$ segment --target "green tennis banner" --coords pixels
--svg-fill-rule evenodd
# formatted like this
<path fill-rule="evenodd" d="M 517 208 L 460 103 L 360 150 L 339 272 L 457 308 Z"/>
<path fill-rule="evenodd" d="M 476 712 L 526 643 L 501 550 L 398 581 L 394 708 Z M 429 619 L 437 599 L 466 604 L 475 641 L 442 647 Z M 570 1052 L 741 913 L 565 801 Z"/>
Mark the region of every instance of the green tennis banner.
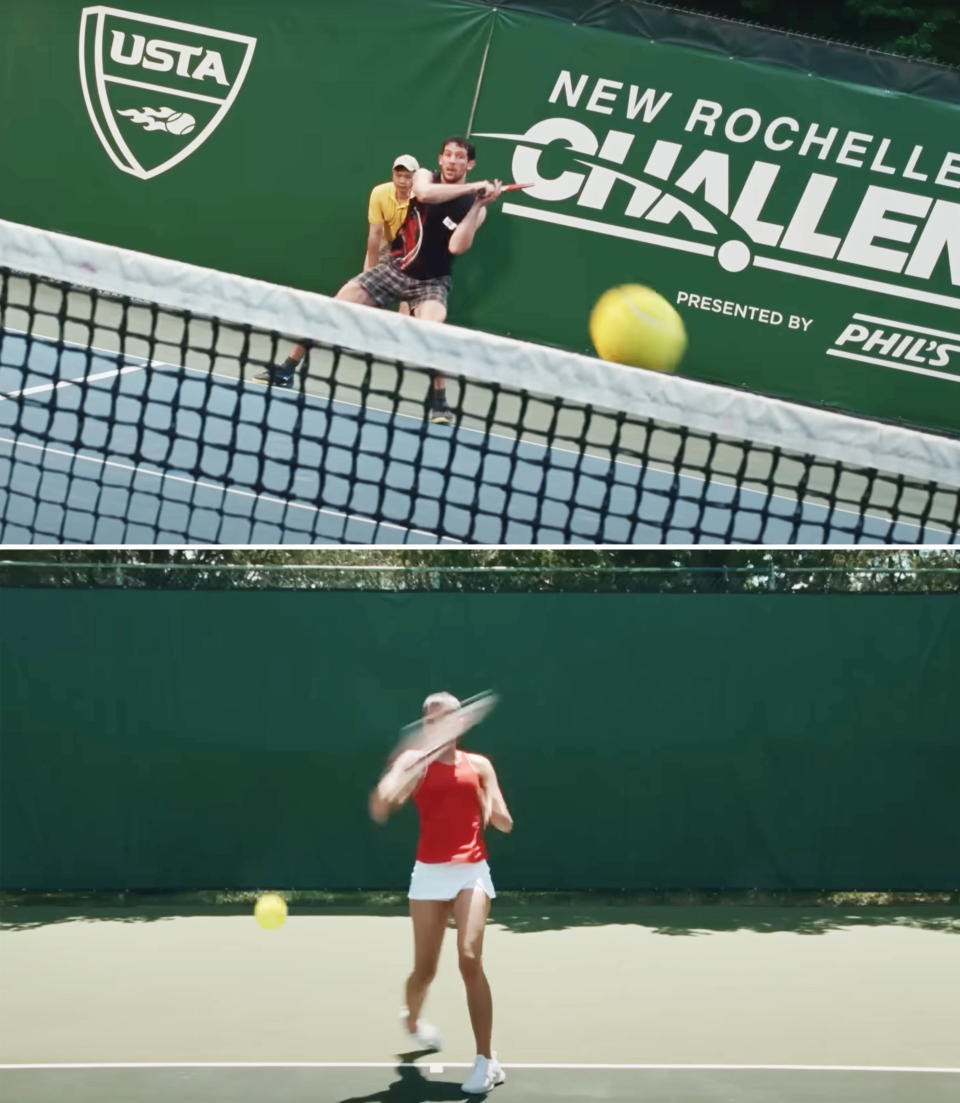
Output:
<path fill-rule="evenodd" d="M 960 79 L 902 59 L 878 59 L 873 70 L 849 47 L 815 46 L 829 61 L 808 72 L 796 39 L 639 3 L 608 8 L 540 0 L 538 13 L 466 0 L 276 0 L 143 0 L 123 9 L 73 0 L 7 0 L 0 11 L 0 138 L 5 154 L 2 214 L 8 219 L 330 294 L 363 266 L 367 196 L 402 152 L 433 166 L 443 136 L 470 131 L 479 151 L 474 175 L 533 184 L 504 198 L 457 271 L 449 318 L 459 324 L 587 351 L 589 309 L 606 288 L 627 282 L 651 285 L 680 311 L 690 338 L 682 374 L 955 432 L 960 421 Z"/>
<path fill-rule="evenodd" d="M 534 185 L 502 205 L 517 263 L 507 264 L 484 304 L 484 320 L 499 329 L 521 310 L 526 335 L 583 346 L 587 308 L 606 287 L 626 281 L 650 284 L 676 306 L 688 329 L 691 344 L 682 371 L 705 378 L 933 425 L 960 425 L 960 108 L 946 103 L 885 92 L 690 47 L 561 23 L 533 15 L 503 14 L 494 34 L 473 124 L 484 170 Z"/>
<path fill-rule="evenodd" d="M 6 0 L 0 7 L 0 142 L 5 153 L 0 215 L 5 219 L 330 294 L 364 265 L 369 190 L 389 178 L 393 159 L 403 152 L 434 160 L 442 136 L 465 129 L 490 28 L 487 9 L 441 0 L 276 0 L 134 0 L 115 7 L 76 0 Z"/>

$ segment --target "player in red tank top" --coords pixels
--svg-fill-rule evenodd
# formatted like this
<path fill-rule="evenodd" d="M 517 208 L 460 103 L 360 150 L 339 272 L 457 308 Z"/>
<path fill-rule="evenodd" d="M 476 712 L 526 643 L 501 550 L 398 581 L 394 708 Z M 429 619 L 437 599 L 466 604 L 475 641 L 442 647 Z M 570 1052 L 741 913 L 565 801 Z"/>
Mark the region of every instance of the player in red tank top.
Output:
<path fill-rule="evenodd" d="M 425 863 L 472 862 L 485 861 L 488 857 L 482 834 L 484 826 L 480 797 L 481 782 L 477 768 L 471 760 L 473 756 L 453 750 L 454 761 L 440 760 L 431 763 L 413 793 L 413 799 L 419 813 L 420 829 L 416 860 Z"/>
<path fill-rule="evenodd" d="M 464 1087 L 468 1091 L 484 1092 L 505 1077 L 491 1049 L 492 996 L 482 965 L 483 936 L 493 890 L 487 867 L 483 830 L 489 825 L 507 833 L 514 827 L 492 765 L 485 756 L 461 751 L 455 743 L 428 765 L 410 769 L 418 751 L 401 753 L 370 796 L 370 814 L 379 823 L 413 796 L 420 818 L 420 831 L 411 889 L 410 910 L 414 930 L 415 962 L 405 987 L 407 1028 L 418 1048 L 440 1048 L 438 1033 L 419 1017 L 436 968 L 448 919 L 452 912 L 457 930 L 459 964 L 477 1048 L 477 1059 Z M 459 708 L 459 702 L 449 693 L 436 693 L 424 700 L 423 713 L 425 725 Z"/>

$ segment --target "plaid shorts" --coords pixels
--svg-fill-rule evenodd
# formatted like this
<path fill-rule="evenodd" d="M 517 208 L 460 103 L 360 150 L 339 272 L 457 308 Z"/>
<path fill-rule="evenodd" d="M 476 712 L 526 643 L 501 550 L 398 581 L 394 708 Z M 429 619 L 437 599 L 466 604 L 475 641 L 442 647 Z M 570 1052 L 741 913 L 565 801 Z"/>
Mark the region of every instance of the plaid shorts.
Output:
<path fill-rule="evenodd" d="M 412 308 L 428 300 L 435 300 L 446 304 L 452 282 L 451 275 L 424 279 L 416 279 L 404 273 L 396 262 L 392 260 L 380 264 L 354 277 L 379 307 L 390 306 L 398 302 L 408 302 Z"/>

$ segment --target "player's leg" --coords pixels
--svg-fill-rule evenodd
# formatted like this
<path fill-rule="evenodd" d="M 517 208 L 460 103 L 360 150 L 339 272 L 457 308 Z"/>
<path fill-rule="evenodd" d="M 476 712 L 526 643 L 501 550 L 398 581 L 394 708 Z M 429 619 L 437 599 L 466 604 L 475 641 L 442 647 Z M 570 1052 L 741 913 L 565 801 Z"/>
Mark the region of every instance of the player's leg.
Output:
<path fill-rule="evenodd" d="M 276 376 L 287 376 L 291 377 L 296 368 L 303 359 L 306 353 L 305 347 L 301 344 L 297 344 L 286 359 L 282 365 L 275 369 Z"/>
<path fill-rule="evenodd" d="M 449 289 L 449 278 L 444 280 L 424 281 L 423 297 L 413 304 L 413 314 L 417 319 L 442 323 L 447 319 L 447 296 Z M 432 375 L 432 383 L 428 406 L 430 421 L 439 424 L 448 424 L 452 419 L 452 413 L 447 403 L 445 388 L 445 379 L 442 374 L 436 373 Z"/>
<path fill-rule="evenodd" d="M 269 367 L 262 375 L 256 377 L 257 381 L 270 383 L 277 386 L 286 387 L 292 386 L 294 374 L 304 357 L 306 350 L 303 345 L 297 344 L 282 364 Z M 335 298 L 367 305 L 376 305 L 372 298 L 356 279 L 348 281 L 338 292 Z"/>
<path fill-rule="evenodd" d="M 415 305 L 413 310 L 414 316 L 419 319 L 441 323 L 445 321 L 447 314 L 447 308 L 446 303 L 435 299 L 427 299 Z"/>
<path fill-rule="evenodd" d="M 379 305 L 362 284 L 359 279 L 355 278 L 350 280 L 339 289 L 335 297 L 342 301 L 346 301 L 368 306 L 374 306 Z"/>
<path fill-rule="evenodd" d="M 297 343 L 284 361 L 278 365 L 268 365 L 262 373 L 254 377 L 256 382 L 271 384 L 282 387 L 292 387 L 294 373 L 306 354 L 306 349 L 304 345 Z"/>
<path fill-rule="evenodd" d="M 459 892 L 454 904 L 454 915 L 457 927 L 459 967 L 465 985 L 468 1008 L 476 1043 L 477 1057 L 462 1088 L 469 1093 L 484 1093 L 505 1080 L 505 1075 L 491 1047 L 493 1011 L 490 987 L 483 968 L 483 937 L 490 904 L 489 896 L 480 885 Z"/>
<path fill-rule="evenodd" d="M 382 266 L 378 266 L 350 280 L 340 288 L 335 297 L 343 301 L 348 301 L 368 306 L 381 306 L 390 304 L 389 291 L 383 286 L 382 279 L 378 282 L 376 274 Z M 303 359 L 306 351 L 303 345 L 297 344 L 282 364 L 269 366 L 266 371 L 256 377 L 257 381 L 284 387 L 292 387 L 294 374 Z M 368 275 L 372 277 L 372 282 L 366 283 Z"/>
<path fill-rule="evenodd" d="M 491 901 L 481 887 L 477 886 L 460 892 L 454 902 L 454 916 L 457 928 L 457 940 L 459 967 L 465 987 L 469 1014 L 477 1045 L 477 1053 L 489 1059 L 491 1055 L 492 1018 L 493 1014 L 491 990 L 483 969 L 482 957 L 484 932 Z"/>
<path fill-rule="evenodd" d="M 411 1035 L 419 1035 L 420 1039 L 429 1043 L 433 1032 L 421 1019 L 421 1013 L 428 989 L 435 975 L 444 934 L 453 902 L 442 900 L 421 900 L 411 899 L 409 903 L 414 935 L 414 967 L 406 982 L 405 991 L 408 1030 Z"/>

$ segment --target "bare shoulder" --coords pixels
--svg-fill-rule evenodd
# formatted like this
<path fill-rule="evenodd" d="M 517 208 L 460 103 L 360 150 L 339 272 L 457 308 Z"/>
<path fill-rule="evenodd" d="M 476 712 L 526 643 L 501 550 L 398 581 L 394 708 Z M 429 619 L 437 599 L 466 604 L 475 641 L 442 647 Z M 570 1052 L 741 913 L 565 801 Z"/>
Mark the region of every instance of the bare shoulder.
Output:
<path fill-rule="evenodd" d="M 434 183 L 434 175 L 432 170 L 422 167 L 414 172 L 413 177 L 412 185 L 415 191 L 419 187 Z"/>
<path fill-rule="evenodd" d="M 468 752 L 468 756 L 471 762 L 480 773 L 489 773 L 493 771 L 492 763 L 488 757 L 474 752 Z"/>

